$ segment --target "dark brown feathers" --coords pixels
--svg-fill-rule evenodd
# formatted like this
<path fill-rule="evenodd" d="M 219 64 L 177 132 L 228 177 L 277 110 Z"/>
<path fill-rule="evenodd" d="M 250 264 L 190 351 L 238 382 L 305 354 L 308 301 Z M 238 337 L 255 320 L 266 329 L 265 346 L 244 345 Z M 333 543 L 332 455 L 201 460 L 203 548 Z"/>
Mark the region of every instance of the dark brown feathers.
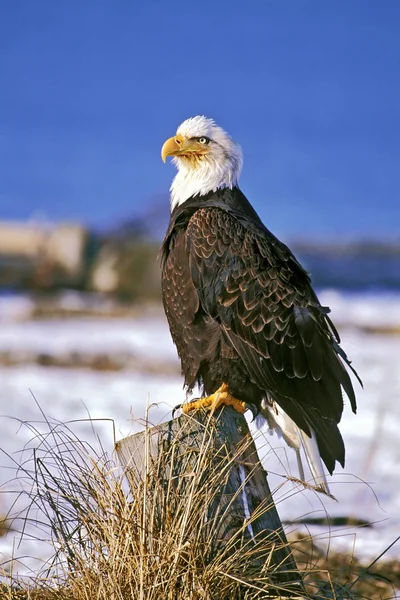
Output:
<path fill-rule="evenodd" d="M 186 384 L 190 389 L 196 381 L 204 384 L 206 393 L 212 393 L 221 383 L 217 379 L 231 377 L 227 382 L 240 398 L 260 407 L 262 398 L 267 396 L 274 399 L 304 432 L 310 434 L 310 427 L 316 432 L 320 453 L 328 469 L 332 473 L 336 459 L 344 465 L 344 446 L 337 425 L 341 418 L 343 408 L 342 387 L 346 393 L 355 412 L 356 404 L 352 384 L 344 364 L 349 362 L 339 345 L 339 337 L 327 315 L 328 310 L 321 306 L 311 286 L 309 277 L 286 246 L 277 240 L 263 225 L 241 192 L 234 188 L 191 199 L 173 212 L 163 247 L 163 269 L 162 284 L 164 304 L 172 335 L 180 356 Z M 247 376 L 247 385 L 241 389 L 237 379 Z"/>

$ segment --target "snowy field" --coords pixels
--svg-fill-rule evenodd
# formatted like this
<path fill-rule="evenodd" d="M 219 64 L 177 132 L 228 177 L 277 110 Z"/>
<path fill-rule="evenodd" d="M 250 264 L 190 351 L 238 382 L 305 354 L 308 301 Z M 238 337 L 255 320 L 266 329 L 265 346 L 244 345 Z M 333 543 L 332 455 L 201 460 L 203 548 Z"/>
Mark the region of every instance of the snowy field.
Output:
<path fill-rule="evenodd" d="M 292 521 L 310 514 L 314 517 L 333 516 L 351 516 L 374 522 L 373 528 L 343 527 L 329 532 L 323 527 L 313 527 L 310 532 L 326 541 L 329 536 L 332 548 L 348 549 L 360 556 L 374 558 L 400 534 L 400 334 L 371 334 L 364 328 L 373 326 L 400 327 L 400 295 L 347 295 L 334 291 L 320 293 L 321 303 L 331 306 L 333 321 L 341 326 L 342 344 L 364 382 L 364 391 L 355 383 L 359 408 L 357 417 L 346 407 L 341 426 L 347 449 L 346 470 L 339 468 L 330 481 L 330 487 L 338 502 L 309 491 L 301 490 L 285 478 L 286 473 L 297 476 L 297 466 L 291 451 L 280 440 L 266 432 L 257 433 L 260 452 L 264 461 L 282 520 Z M 148 402 L 156 404 L 151 410 L 150 417 L 153 424 L 169 419 L 172 407 L 184 399 L 178 366 L 169 376 L 130 371 L 107 372 L 78 368 L 51 368 L 29 363 L 0 368 L 1 449 L 15 457 L 33 435 L 19 421 L 39 421 L 43 419 L 35 399 L 47 416 L 63 421 L 86 419 L 89 415 L 95 419 L 114 419 L 117 439 L 138 430 Z M 131 354 L 175 365 L 177 360 L 165 319 L 161 316 L 141 319 L 112 319 L 86 318 L 71 320 L 34 321 L 29 319 L 29 301 L 22 298 L 0 300 L 0 352 L 62 354 L 68 352 L 90 353 Z M 24 542 L 20 548 L 15 547 L 15 535 L 10 533 L 4 538 L 0 538 L 0 563 L 10 554 L 14 545 L 14 555 L 41 556 L 43 551 L 37 542 Z M 4 493 L 0 497 L 0 514 L 10 507 L 14 495 L 6 491 L 16 486 L 7 482 L 13 475 L 10 459 L 4 453 L 0 459 L 0 480 Z M 112 454 L 113 428 L 109 421 L 98 421 L 95 427 L 104 447 Z M 80 438 L 93 439 L 92 425 L 83 423 L 75 426 Z M 389 555 L 400 558 L 400 542 L 390 550 Z"/>

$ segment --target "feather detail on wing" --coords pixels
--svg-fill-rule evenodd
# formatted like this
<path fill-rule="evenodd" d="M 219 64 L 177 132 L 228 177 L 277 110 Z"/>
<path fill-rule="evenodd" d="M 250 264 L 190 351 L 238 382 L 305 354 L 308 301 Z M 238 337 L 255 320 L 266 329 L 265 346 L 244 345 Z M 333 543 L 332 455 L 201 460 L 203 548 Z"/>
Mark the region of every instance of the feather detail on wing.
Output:
<path fill-rule="evenodd" d="M 321 306 L 311 286 L 308 276 L 285 245 L 278 241 L 261 223 L 244 221 L 220 208 L 200 208 L 191 217 L 186 230 L 186 244 L 192 280 L 198 294 L 201 309 L 222 328 L 225 337 L 231 344 L 245 365 L 251 379 L 261 390 L 265 390 L 301 430 L 311 439 L 315 438 L 322 458 L 331 474 L 337 461 L 344 465 L 344 444 L 337 426 L 343 411 L 342 388 L 346 393 L 355 412 L 356 402 L 352 384 L 344 363 L 350 363 L 339 345 L 339 338 L 327 315 L 328 310 Z"/>

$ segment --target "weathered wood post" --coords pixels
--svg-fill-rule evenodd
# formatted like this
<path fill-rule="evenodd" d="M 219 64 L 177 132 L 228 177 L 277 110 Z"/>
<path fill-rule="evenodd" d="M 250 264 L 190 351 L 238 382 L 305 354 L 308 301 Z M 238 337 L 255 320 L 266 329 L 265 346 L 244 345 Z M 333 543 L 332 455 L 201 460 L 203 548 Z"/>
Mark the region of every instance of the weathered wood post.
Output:
<path fill-rule="evenodd" d="M 251 568 L 265 571 L 267 562 L 272 582 L 288 593 L 300 595 L 303 588 L 301 578 L 291 552 L 269 488 L 266 473 L 261 464 L 245 418 L 230 407 L 225 407 L 212 415 L 205 411 L 197 411 L 172 420 L 121 440 L 116 445 L 117 456 L 124 469 L 132 489 L 143 484 L 146 479 L 151 489 L 151 481 L 163 481 L 168 489 L 173 485 L 178 497 L 184 498 L 194 493 L 203 498 L 206 512 L 204 520 L 212 530 L 216 540 L 214 552 L 237 552 L 238 548 L 245 549 L 244 554 L 251 555 Z M 195 480 L 196 491 L 190 488 Z"/>

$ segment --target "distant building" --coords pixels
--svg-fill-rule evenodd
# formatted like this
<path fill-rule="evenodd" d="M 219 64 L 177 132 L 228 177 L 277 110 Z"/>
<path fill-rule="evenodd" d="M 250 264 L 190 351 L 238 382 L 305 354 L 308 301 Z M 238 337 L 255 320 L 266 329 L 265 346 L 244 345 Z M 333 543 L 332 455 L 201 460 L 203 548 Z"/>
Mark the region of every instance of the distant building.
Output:
<path fill-rule="evenodd" d="M 0 221 L 0 290 L 8 289 L 19 290 L 23 289 L 51 291 L 61 288 L 70 288 L 93 291 L 118 296 L 125 299 L 159 299 L 160 281 L 160 269 L 157 260 L 158 243 L 148 239 L 136 222 L 128 224 L 100 235 L 90 231 L 81 225 L 68 223 L 52 224 L 29 222 L 10 222 Z"/>
<path fill-rule="evenodd" d="M 85 258 L 89 235 L 88 231 L 80 225 L 70 224 L 48 225 L 49 224 L 12 222 L 0 221 L 0 287 L 32 287 L 49 288 L 63 286 L 79 286 L 85 274 Z"/>
<path fill-rule="evenodd" d="M 119 271 L 120 257 L 117 251 L 113 248 L 105 244 L 96 257 L 91 274 L 90 287 L 99 292 L 104 293 L 114 293 L 118 291 L 120 287 L 120 278 Z"/>

